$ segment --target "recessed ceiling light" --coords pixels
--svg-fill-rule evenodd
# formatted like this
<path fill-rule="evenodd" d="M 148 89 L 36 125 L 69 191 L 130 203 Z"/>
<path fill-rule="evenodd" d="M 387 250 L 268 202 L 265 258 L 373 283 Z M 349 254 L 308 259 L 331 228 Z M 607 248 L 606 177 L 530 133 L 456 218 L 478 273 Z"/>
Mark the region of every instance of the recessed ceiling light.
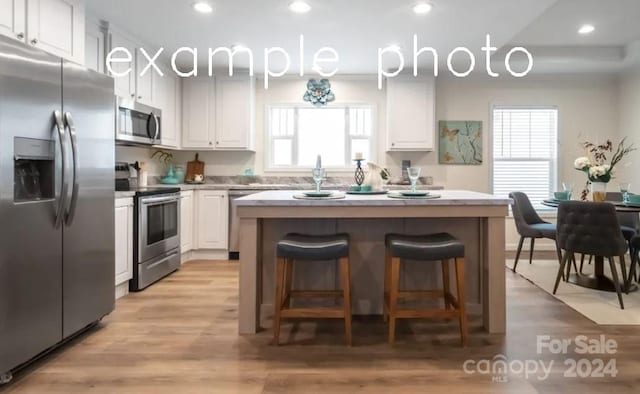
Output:
<path fill-rule="evenodd" d="M 428 3 L 417 3 L 413 8 L 414 13 L 419 14 L 426 14 L 430 12 L 433 6 Z"/>
<path fill-rule="evenodd" d="M 212 13 L 213 9 L 212 5 L 206 2 L 197 2 L 193 4 L 193 8 L 198 12 L 203 13 Z"/>
<path fill-rule="evenodd" d="M 589 24 L 585 24 L 580 27 L 578 31 L 579 34 L 583 34 L 584 35 L 592 33 L 595 29 L 595 28 L 593 25 Z"/>
<path fill-rule="evenodd" d="M 311 6 L 307 3 L 304 1 L 303 1 L 298 0 L 294 1 L 289 4 L 289 8 L 292 12 L 299 13 L 306 13 L 310 11 L 311 10 Z"/>

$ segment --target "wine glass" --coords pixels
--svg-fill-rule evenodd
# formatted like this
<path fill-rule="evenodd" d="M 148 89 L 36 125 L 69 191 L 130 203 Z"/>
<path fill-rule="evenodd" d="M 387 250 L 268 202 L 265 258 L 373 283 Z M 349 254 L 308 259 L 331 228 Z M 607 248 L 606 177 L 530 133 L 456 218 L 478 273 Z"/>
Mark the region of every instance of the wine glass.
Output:
<path fill-rule="evenodd" d="M 565 192 L 567 201 L 568 200 L 571 200 L 572 196 L 573 189 L 574 187 L 573 183 L 568 182 L 564 182 L 562 183 L 563 191 Z"/>
<path fill-rule="evenodd" d="M 312 173 L 313 179 L 316 184 L 316 193 L 320 193 L 320 187 L 323 180 L 325 176 L 325 169 L 323 168 L 313 168 Z"/>
<path fill-rule="evenodd" d="M 411 192 L 414 193 L 416 192 L 416 184 L 418 179 L 420 175 L 421 169 L 420 167 L 411 167 L 407 168 L 407 173 L 411 183 Z"/>
<path fill-rule="evenodd" d="M 619 184 L 621 195 L 622 193 L 623 202 L 626 203 L 628 202 L 629 192 L 630 187 L 630 183 L 626 182 L 622 182 Z"/>

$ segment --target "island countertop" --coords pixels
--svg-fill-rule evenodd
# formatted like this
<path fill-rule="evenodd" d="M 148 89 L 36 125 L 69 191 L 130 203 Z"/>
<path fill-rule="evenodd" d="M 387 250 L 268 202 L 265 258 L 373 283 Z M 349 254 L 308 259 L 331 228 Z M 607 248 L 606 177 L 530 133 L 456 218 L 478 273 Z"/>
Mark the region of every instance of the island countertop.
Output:
<path fill-rule="evenodd" d="M 262 207 L 269 206 L 276 207 L 287 206 L 291 207 L 300 206 L 331 206 L 335 207 L 350 206 L 359 206 L 363 207 L 370 206 L 460 206 L 505 206 L 510 203 L 511 199 L 478 192 L 459 190 L 437 190 L 429 193 L 440 197 L 427 199 L 407 199 L 391 198 L 386 194 L 368 195 L 356 195 L 346 194 L 345 199 L 297 199 L 293 196 L 300 194 L 301 190 L 272 190 L 252 194 L 235 200 L 235 204 L 239 207 Z"/>

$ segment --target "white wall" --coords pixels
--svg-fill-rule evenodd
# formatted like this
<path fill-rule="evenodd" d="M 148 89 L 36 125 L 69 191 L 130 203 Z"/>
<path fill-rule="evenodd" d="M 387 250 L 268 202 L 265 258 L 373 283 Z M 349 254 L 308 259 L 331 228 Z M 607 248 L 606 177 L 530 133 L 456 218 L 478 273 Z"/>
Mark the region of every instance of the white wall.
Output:
<path fill-rule="evenodd" d="M 640 149 L 640 65 L 632 70 L 630 70 L 621 75 L 619 79 L 619 115 L 618 138 L 627 137 L 628 142 L 635 144 L 636 148 Z M 619 181 L 626 181 L 631 183 L 631 190 L 636 193 L 640 193 L 640 171 L 638 171 L 640 164 L 640 151 L 635 151 L 623 162 L 616 175 Z"/>

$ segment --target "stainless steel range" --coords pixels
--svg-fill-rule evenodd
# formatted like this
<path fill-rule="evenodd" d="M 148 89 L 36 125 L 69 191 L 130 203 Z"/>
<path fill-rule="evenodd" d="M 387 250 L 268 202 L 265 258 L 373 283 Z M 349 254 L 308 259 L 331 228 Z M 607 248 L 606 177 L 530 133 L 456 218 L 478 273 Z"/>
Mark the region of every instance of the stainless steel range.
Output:
<path fill-rule="evenodd" d="M 130 291 L 140 291 L 179 268 L 181 255 L 180 250 L 180 188 L 152 187 L 137 187 L 132 179 L 128 178 L 129 170 L 129 164 L 119 162 L 116 166 L 116 191 L 135 191 L 134 202 L 136 214 L 134 218 L 134 274 L 130 284 Z"/>

